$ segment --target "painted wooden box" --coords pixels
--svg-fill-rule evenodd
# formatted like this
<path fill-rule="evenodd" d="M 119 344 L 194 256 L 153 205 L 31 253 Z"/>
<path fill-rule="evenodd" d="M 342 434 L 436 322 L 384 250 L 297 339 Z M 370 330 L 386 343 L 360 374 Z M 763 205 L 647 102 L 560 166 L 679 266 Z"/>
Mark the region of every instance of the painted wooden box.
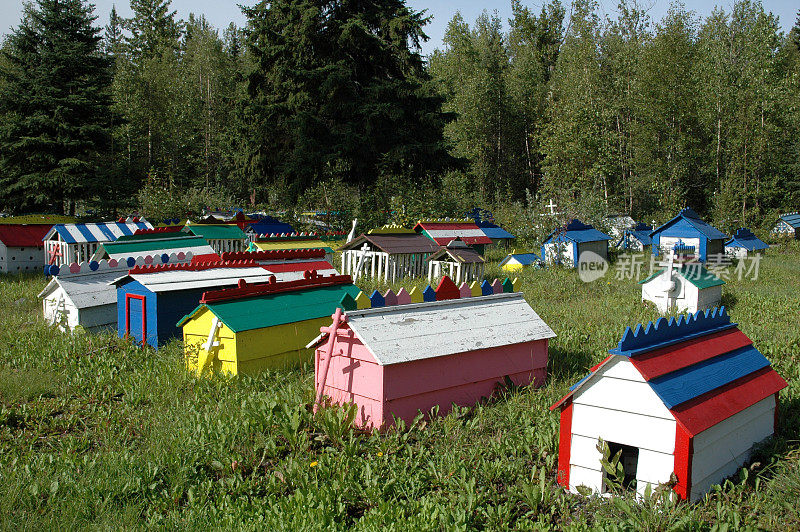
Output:
<path fill-rule="evenodd" d="M 653 244 L 650 235 L 652 231 L 652 226 L 639 222 L 633 228 L 624 230 L 620 238 L 616 244 L 616 248 L 625 251 L 641 252 L 648 248 Z"/>
<path fill-rule="evenodd" d="M 726 235 L 703 220 L 695 211 L 687 207 L 682 210 L 679 214 L 655 230 L 651 233 L 652 243 L 652 251 L 654 255 L 668 254 L 676 243 L 681 242 L 688 246 L 693 246 L 697 251 L 697 259 L 705 263 L 710 255 L 720 255 L 724 253 L 724 244 L 727 239 Z"/>
<path fill-rule="evenodd" d="M 337 271 L 326 259 L 327 254 L 325 250 L 317 248 L 315 249 L 295 249 L 235 252 L 223 253 L 221 258 L 226 261 L 236 261 L 245 260 L 252 261 L 267 268 L 273 273 L 280 274 L 282 281 L 287 281 L 303 279 L 305 271 L 314 271 L 323 276 L 338 275 Z"/>
<path fill-rule="evenodd" d="M 439 246 L 445 246 L 457 237 L 475 249 L 478 253 L 483 254 L 485 246 L 493 243 L 483 230 L 471 219 L 456 220 L 446 219 L 435 219 L 431 220 L 420 220 L 413 229 L 417 232 L 424 235 L 432 240 Z"/>
<path fill-rule="evenodd" d="M 239 252 L 245 250 L 247 238 L 244 232 L 237 225 L 217 224 L 193 224 L 189 223 L 184 227 L 182 231 L 202 238 L 213 248 L 216 253 L 221 254 L 225 252 Z"/>
<path fill-rule="evenodd" d="M 269 234 L 249 235 L 250 241 L 245 251 L 270 251 L 300 249 L 322 249 L 325 253 L 325 260 L 329 262 L 333 261 L 334 250 L 324 242 L 318 235 L 309 233 L 282 233 L 278 234 Z"/>
<path fill-rule="evenodd" d="M 312 359 L 312 351 L 306 345 L 330 319 L 330 314 L 336 309 L 344 295 L 356 296 L 358 292 L 349 276 L 325 275 L 308 272 L 302 280 L 250 285 L 242 282 L 237 288 L 209 291 L 203 295 L 199 306 L 177 323 L 183 330 L 185 354 L 188 369 L 198 375 L 211 371 L 233 374 L 253 374 L 263 370 L 296 366 Z"/>
<path fill-rule="evenodd" d="M 725 243 L 725 253 L 737 259 L 744 259 L 751 253 L 756 253 L 763 252 L 769 249 L 769 245 L 762 241 L 748 229 L 744 228 L 740 228 L 735 233 L 732 238 Z"/>
<path fill-rule="evenodd" d="M 519 252 L 516 250 L 512 250 L 512 252 L 500 261 L 499 265 L 502 270 L 512 272 L 521 270 L 524 268 L 529 267 L 540 268 L 544 266 L 544 262 L 539 255 L 529 252 Z"/>
<path fill-rule="evenodd" d="M 60 266 L 75 263 L 88 262 L 97 250 L 101 243 L 114 241 L 122 235 L 133 235 L 138 229 L 152 229 L 152 225 L 143 219 L 135 218 L 127 218 L 115 222 L 93 223 L 57 224 L 53 226 L 44 238 L 45 256 L 45 265 L 53 265 Z"/>
<path fill-rule="evenodd" d="M 88 332 L 98 332 L 102 330 L 117 328 L 117 291 L 110 283 L 137 265 L 144 265 L 168 263 L 173 264 L 192 261 L 192 254 L 179 253 L 170 255 L 129 257 L 121 260 L 112 259 L 72 264 L 68 266 L 45 266 L 45 273 L 51 276 L 50 281 L 38 296 L 42 301 L 44 318 L 48 324 L 57 326 L 64 331 L 70 331 L 79 326 Z"/>
<path fill-rule="evenodd" d="M 196 307 L 203 293 L 210 289 L 236 286 L 240 279 L 250 282 L 267 282 L 272 273 L 253 262 L 204 262 L 195 264 L 188 264 L 134 267 L 128 274 L 113 281 L 117 295 L 117 329 L 120 337 L 130 336 L 138 342 L 156 347 L 173 338 L 180 336 L 181 330 L 175 325 L 179 320 Z"/>
<path fill-rule="evenodd" d="M 336 404 L 354 403 L 357 407 L 356 424 L 362 427 L 380 429 L 393 425 L 395 416 L 409 422 L 420 412 L 427 414 L 436 405 L 441 416 L 447 414 L 454 405 L 472 405 L 483 397 L 489 397 L 507 375 L 515 384 L 540 386 L 545 382 L 549 339 L 556 335 L 527 303 L 521 293 L 499 293 L 483 296 L 459 298 L 459 289 L 446 277 L 436 290 L 440 297 L 455 297 L 435 301 L 348 311 L 330 327 L 323 328 L 323 333 L 308 346 L 316 347 L 315 366 L 315 385 L 319 399 L 324 395 Z"/>
<path fill-rule="evenodd" d="M 0 224 L 0 273 L 20 273 L 40 271 L 44 261 L 43 239 L 50 229 L 51 225 L 31 224 Z"/>
<path fill-rule="evenodd" d="M 600 494 L 609 490 L 597 445 L 601 437 L 613 453 L 620 452 L 626 481 L 623 486 L 642 495 L 647 487 L 668 483 L 674 473 L 677 483 L 673 488 L 680 498 L 696 500 L 747 462 L 754 447 L 774 433 L 779 391 L 788 385 L 735 323 L 731 323 L 724 307 L 668 321 L 663 317 L 645 327 L 627 328 L 618 346 L 562 399 L 550 408 L 561 411 L 558 476 L 559 483 L 575 493 L 577 486 L 585 486 Z"/>
<path fill-rule="evenodd" d="M 642 300 L 653 302 L 661 313 L 668 313 L 673 311 L 694 313 L 698 311 L 712 308 L 721 305 L 723 280 L 707 270 L 702 263 L 694 261 L 694 248 L 685 246 L 678 243 L 673 250 L 666 267 L 658 270 L 645 279 L 639 282 L 642 286 Z"/>
<path fill-rule="evenodd" d="M 608 242 L 612 238 L 589 225 L 573 218 L 566 227 L 550 233 L 542 244 L 541 255 L 547 264 L 561 264 L 573 268 L 577 268 L 583 253 L 592 252 L 604 260 L 608 260 Z"/>
<path fill-rule="evenodd" d="M 175 253 L 191 254 L 196 257 L 208 255 L 219 257 L 211 246 L 201 237 L 186 234 L 179 231 L 180 227 L 166 227 L 143 231 L 137 231 L 134 235 L 119 237 L 115 242 L 101 243 L 91 260 L 113 259 L 120 260 L 132 256 L 146 255 L 159 256 L 165 254 L 169 255 Z"/>
<path fill-rule="evenodd" d="M 780 215 L 778 220 L 772 229 L 772 233 L 775 235 L 791 238 L 800 239 L 800 213 L 795 212 Z"/>
<path fill-rule="evenodd" d="M 426 274 L 426 259 L 441 248 L 434 241 L 409 229 L 394 225 L 388 225 L 378 229 L 374 229 L 350 241 L 341 248 L 341 270 L 343 274 L 351 275 L 355 281 L 363 277 L 380 279 L 393 282 L 406 277 L 417 277 Z"/>
<path fill-rule="evenodd" d="M 428 281 L 433 282 L 445 276 L 449 277 L 456 283 L 469 282 L 483 279 L 485 261 L 481 255 L 458 237 L 435 253 L 428 257 Z"/>

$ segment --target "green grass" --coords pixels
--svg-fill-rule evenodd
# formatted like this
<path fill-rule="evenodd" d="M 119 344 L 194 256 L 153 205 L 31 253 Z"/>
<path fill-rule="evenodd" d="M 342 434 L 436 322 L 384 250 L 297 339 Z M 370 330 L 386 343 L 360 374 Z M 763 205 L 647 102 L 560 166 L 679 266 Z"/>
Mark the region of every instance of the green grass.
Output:
<path fill-rule="evenodd" d="M 0 218 L 0 224 L 47 224 L 70 223 L 74 223 L 78 221 L 78 218 L 71 216 L 51 214 L 32 214 L 30 215 L 23 215 Z"/>
<path fill-rule="evenodd" d="M 197 379 L 186 374 L 177 341 L 159 350 L 140 349 L 113 336 L 64 335 L 44 325 L 36 295 L 45 283 L 41 276 L 0 277 L 0 477 L 0 525 L 6 529 L 79 528 L 241 528 L 259 530 L 331 529 L 389 530 L 540 529 L 711 529 L 715 527 L 781 529 L 800 529 L 800 447 L 797 438 L 800 428 L 800 298 L 797 293 L 800 249 L 773 250 L 762 262 L 759 281 L 732 281 L 724 290 L 732 317 L 791 384 L 782 394 L 778 437 L 758 454 L 754 465 L 696 504 L 586 498 L 565 494 L 556 484 L 558 416 L 547 408 L 616 344 L 626 326 L 658 317 L 654 309 L 641 303 L 640 288 L 634 281 L 610 278 L 590 284 L 581 283 L 574 272 L 561 270 L 527 270 L 520 276 L 528 302 L 559 335 L 551 344 L 548 384 L 541 389 L 511 389 L 472 409 L 458 408 L 451 415 L 383 435 L 361 434 L 351 429 L 344 411 L 331 407 L 312 417 L 313 368 L 267 373 L 257 377 Z M 499 275 L 494 262 L 488 274 Z"/>

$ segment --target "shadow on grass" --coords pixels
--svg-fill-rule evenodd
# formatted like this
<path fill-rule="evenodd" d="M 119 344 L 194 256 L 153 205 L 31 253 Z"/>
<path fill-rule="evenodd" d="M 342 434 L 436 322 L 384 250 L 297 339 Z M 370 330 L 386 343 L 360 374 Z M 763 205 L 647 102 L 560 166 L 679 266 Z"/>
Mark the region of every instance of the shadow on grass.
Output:
<path fill-rule="evenodd" d="M 559 381 L 566 380 L 571 382 L 583 377 L 587 374 L 590 368 L 601 360 L 595 360 L 591 351 L 585 350 L 577 350 L 565 349 L 551 346 L 549 350 L 548 367 L 548 381 Z"/>
<path fill-rule="evenodd" d="M 723 292 L 721 299 L 721 305 L 730 311 L 734 309 L 738 301 L 738 297 L 734 294 L 730 292 Z"/>

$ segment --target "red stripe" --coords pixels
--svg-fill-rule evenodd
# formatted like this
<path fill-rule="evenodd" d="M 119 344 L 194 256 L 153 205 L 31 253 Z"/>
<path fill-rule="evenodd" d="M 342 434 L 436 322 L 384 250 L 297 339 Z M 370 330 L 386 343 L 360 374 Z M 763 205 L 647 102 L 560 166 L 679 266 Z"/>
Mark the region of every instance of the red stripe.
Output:
<path fill-rule="evenodd" d="M 422 222 L 421 227 L 425 230 L 443 231 L 446 230 L 478 230 L 480 229 L 476 224 L 472 223 L 430 223 Z"/>
<path fill-rule="evenodd" d="M 325 261 L 316 261 L 310 262 L 296 262 L 272 264 L 267 264 L 262 267 L 273 273 L 279 273 L 301 271 L 307 271 L 330 270 L 334 267 L 329 263 Z"/>
<path fill-rule="evenodd" d="M 658 377 L 693 365 L 739 348 L 752 345 L 752 341 L 738 329 L 723 331 L 659 349 L 642 355 L 631 357 L 631 362 L 648 382 Z"/>
<path fill-rule="evenodd" d="M 676 426 L 675 448 L 674 457 L 674 472 L 677 478 L 677 483 L 673 488 L 680 498 L 685 500 L 689 498 L 691 490 L 691 475 L 693 452 L 693 440 L 691 435 L 679 422 Z"/>
<path fill-rule="evenodd" d="M 673 415 L 679 423 L 683 424 L 687 431 L 693 436 L 734 415 L 779 391 L 788 385 L 784 379 L 771 367 L 766 367 L 721 387 L 708 392 L 682 404 L 671 410 Z"/>
<path fill-rule="evenodd" d="M 560 425 L 559 451 L 557 480 L 559 484 L 569 489 L 570 458 L 571 444 L 571 432 L 573 404 L 570 400 L 563 408 L 561 412 Z"/>

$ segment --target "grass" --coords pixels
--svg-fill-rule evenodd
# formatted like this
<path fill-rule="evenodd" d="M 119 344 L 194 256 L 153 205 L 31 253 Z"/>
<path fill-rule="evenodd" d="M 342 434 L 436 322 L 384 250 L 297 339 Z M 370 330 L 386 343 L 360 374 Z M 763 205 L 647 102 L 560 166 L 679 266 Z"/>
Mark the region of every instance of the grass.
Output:
<path fill-rule="evenodd" d="M 759 281 L 731 281 L 724 290 L 731 315 L 791 384 L 782 393 L 778 436 L 756 456 L 755 463 L 697 504 L 674 504 L 667 501 L 584 498 L 566 494 L 556 484 L 558 416 L 547 408 L 616 344 L 626 326 L 658 317 L 654 309 L 641 303 L 640 288 L 633 280 L 606 279 L 589 284 L 581 283 L 573 271 L 527 269 L 520 277 L 528 302 L 559 335 L 551 344 L 548 384 L 540 389 L 510 389 L 471 409 L 457 408 L 452 414 L 381 435 L 352 431 L 346 411 L 331 407 L 312 417 L 313 367 L 251 377 L 195 379 L 183 370 L 180 346 L 176 341 L 157 351 L 141 349 L 111 335 L 64 335 L 44 325 L 36 294 L 46 282 L 40 276 L 0 277 L 0 449 L 0 526 L 7 529 L 138 528 L 181 529 L 187 528 L 416 530 L 517 529 L 679 529 L 756 528 L 780 530 L 800 528 L 800 446 L 796 438 L 800 427 L 800 299 L 797 294 L 800 248 L 775 249 L 762 261 Z M 487 274 L 499 275 L 494 262 Z"/>
<path fill-rule="evenodd" d="M 52 214 L 31 214 L 25 215 L 4 217 L 0 217 L 0 224 L 47 224 L 70 223 L 74 223 L 78 221 L 78 218 L 72 216 Z"/>

